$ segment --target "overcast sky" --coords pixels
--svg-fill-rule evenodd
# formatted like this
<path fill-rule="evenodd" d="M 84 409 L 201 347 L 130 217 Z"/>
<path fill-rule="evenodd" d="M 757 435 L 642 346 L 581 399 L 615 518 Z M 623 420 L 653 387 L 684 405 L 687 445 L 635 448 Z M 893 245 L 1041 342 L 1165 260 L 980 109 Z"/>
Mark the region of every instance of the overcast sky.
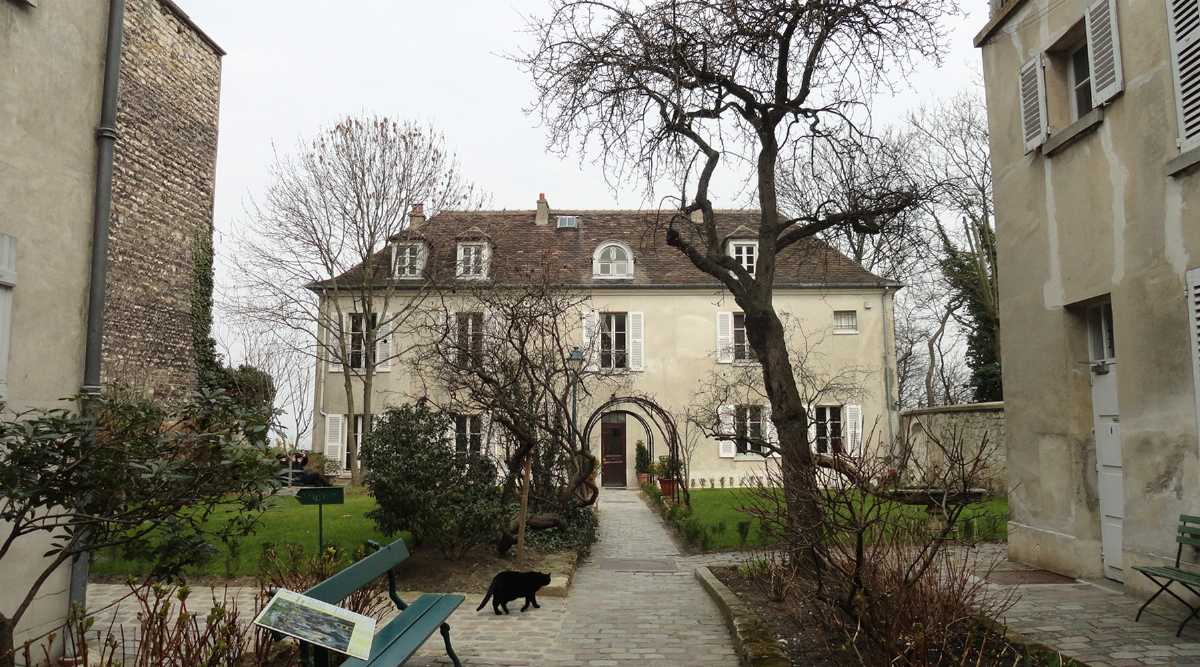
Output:
<path fill-rule="evenodd" d="M 240 0 L 176 0 L 204 31 L 227 51 L 223 64 L 215 215 L 218 268 L 232 229 L 245 217 L 245 201 L 263 191 L 274 144 L 283 152 L 347 113 L 362 111 L 433 123 L 445 133 L 467 176 L 491 193 L 494 208 L 532 208 L 539 192 L 545 192 L 552 206 L 567 208 L 636 208 L 642 205 L 640 190 L 632 186 L 614 193 L 597 167 L 572 156 L 563 159 L 548 153 L 536 118 L 524 113 L 532 100 L 532 88 L 525 74 L 504 56 L 530 43 L 523 16 L 545 12 L 547 0 Z M 963 0 L 963 5 L 978 5 L 971 15 L 951 25 L 951 50 L 942 67 L 927 66 L 908 82 L 909 89 L 876 105 L 875 119 L 901 118 L 906 111 L 976 83 L 979 57 L 970 39 L 986 20 L 986 2 Z"/>

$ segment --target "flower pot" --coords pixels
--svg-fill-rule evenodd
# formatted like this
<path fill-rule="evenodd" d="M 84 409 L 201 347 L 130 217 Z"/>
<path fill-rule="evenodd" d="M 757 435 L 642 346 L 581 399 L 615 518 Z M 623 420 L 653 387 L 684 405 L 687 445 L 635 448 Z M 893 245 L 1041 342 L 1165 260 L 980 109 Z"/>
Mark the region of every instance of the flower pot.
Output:
<path fill-rule="evenodd" d="M 665 496 L 674 496 L 676 481 L 670 478 L 659 478 L 658 481 L 661 493 Z"/>
<path fill-rule="evenodd" d="M 637 473 L 637 478 L 640 485 L 644 485 L 650 482 L 650 477 L 649 473 Z"/>

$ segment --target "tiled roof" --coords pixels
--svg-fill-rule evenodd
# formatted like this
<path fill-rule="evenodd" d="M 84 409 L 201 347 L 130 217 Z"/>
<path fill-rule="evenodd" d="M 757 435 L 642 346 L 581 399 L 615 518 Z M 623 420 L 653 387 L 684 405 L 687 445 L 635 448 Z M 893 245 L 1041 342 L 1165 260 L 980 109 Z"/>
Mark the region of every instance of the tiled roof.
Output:
<path fill-rule="evenodd" d="M 661 287 L 720 286 L 719 281 L 696 268 L 679 250 L 666 246 L 664 230 L 670 214 L 630 210 L 551 210 L 548 225 L 535 225 L 536 210 L 512 211 L 443 211 L 398 237 L 424 241 L 428 248 L 427 275 L 453 278 L 458 242 L 481 238 L 491 242 L 490 280 L 496 284 L 519 284 L 527 280 L 531 271 L 548 264 L 561 284 L 603 287 Z M 898 286 L 895 282 L 875 276 L 819 239 L 808 239 L 792 245 L 779 254 L 775 287 Z M 635 263 L 634 278 L 624 280 L 592 279 L 593 252 L 606 241 L 621 241 L 633 250 Z M 716 212 L 718 228 L 727 237 L 757 228 L 760 213 L 754 210 Z M 379 281 L 387 282 L 391 251 L 383 251 L 374 263 Z M 578 228 L 557 229 L 556 216 L 579 216 Z M 317 288 L 353 279 L 358 267 L 336 280 L 312 285 Z M 398 284 L 419 282 L 399 280 Z"/>

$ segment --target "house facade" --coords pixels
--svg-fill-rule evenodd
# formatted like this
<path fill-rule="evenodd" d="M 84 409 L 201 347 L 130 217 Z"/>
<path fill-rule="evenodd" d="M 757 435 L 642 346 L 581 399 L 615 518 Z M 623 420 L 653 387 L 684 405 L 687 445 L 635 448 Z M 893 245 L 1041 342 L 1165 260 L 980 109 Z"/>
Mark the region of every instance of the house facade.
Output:
<path fill-rule="evenodd" d="M 990 19 L 974 40 L 983 57 L 996 202 L 1001 317 L 1006 333 L 1002 342 L 1010 495 L 1009 553 L 1014 558 L 1076 577 L 1108 577 L 1140 592 L 1151 586 L 1132 566 L 1168 564 L 1174 559 L 1177 516 L 1200 513 L 1197 419 L 1200 375 L 1200 169 L 1200 13 L 1198 0 L 994 0 Z"/>
<path fill-rule="evenodd" d="M 159 394 L 176 395 L 196 386 L 191 303 L 197 261 L 210 260 L 221 50 L 170 0 L 62 2 L 0 0 L 0 57 L 5 73 L 0 79 L 0 401 L 8 411 L 69 406 L 61 399 L 112 381 L 130 382 Z M 60 625 L 68 611 L 69 568 L 63 568 L 43 589 L 43 595 L 18 628 L 18 638 L 38 636 Z M 26 580 L 34 571 L 47 542 L 30 537 L 17 545 L 18 554 L 6 556 L 0 583 Z M 11 611 L 26 589 L 0 585 L 0 608 Z M 105 86 L 106 66 L 113 62 L 116 88 Z M 102 261 L 102 290 L 93 278 L 97 254 Z M 112 116 L 103 118 L 106 98 Z M 111 179 L 99 176 L 111 167 Z M 28 573 L 16 564 L 30 563 Z M 89 336 L 89 317 L 96 326 Z"/>
<path fill-rule="evenodd" d="M 563 287 L 586 296 L 570 334 L 586 356 L 586 372 L 604 374 L 620 386 L 611 393 L 650 396 L 683 430 L 686 411 L 705 401 L 715 376 L 744 372 L 762 382 L 745 337 L 743 316 L 725 288 L 651 233 L 659 214 L 639 211 L 552 210 L 543 197 L 533 211 L 442 212 L 427 220 L 416 214 L 411 229 L 384 252 L 392 273 L 378 278 L 393 287 L 398 298 L 419 293 L 435 273 L 449 290 L 485 283 L 501 287 L 528 280 L 527 266 L 553 265 Z M 813 435 L 822 451 L 855 452 L 871 440 L 890 440 L 897 426 L 892 303 L 897 284 L 878 278 L 823 243 L 814 239 L 780 255 L 776 277 L 775 304 L 783 319 L 796 327 L 791 345 L 810 345 L 808 360 L 816 373 L 854 373 L 855 391 L 821 396 L 816 402 Z M 578 407 L 580 426 L 594 415 L 599 426 L 592 431 L 592 452 L 602 459 L 602 486 L 636 487 L 635 450 L 638 441 L 646 443 L 654 458 L 668 453 L 661 434 L 622 411 L 630 406 L 604 406 L 608 393 Z M 349 430 L 342 368 L 325 358 L 316 365 L 314 443 L 345 470 Z M 700 436 L 692 455 L 690 479 L 735 487 L 762 473 L 764 457 L 753 451 L 739 451 L 733 441 Z M 374 379 L 374 412 L 438 392 L 411 370 L 422 360 L 397 358 L 380 368 Z M 756 211 L 723 211 L 716 214 L 729 253 L 750 270 L 757 257 Z M 718 405 L 721 433 L 740 432 L 772 439 L 769 409 L 761 399 Z M 451 307 L 449 334 L 462 349 L 469 349 L 471 332 L 483 326 L 485 315 L 466 298 Z M 455 441 L 465 446 L 498 441 L 487 414 L 455 415 Z M 377 358 L 385 358 L 391 349 L 408 349 L 410 340 L 383 341 Z M 354 309 L 346 297 L 323 291 L 322 308 L 341 298 L 343 313 Z M 361 384 L 355 384 L 356 404 L 361 406 Z M 358 337 L 357 328 L 343 330 Z"/>

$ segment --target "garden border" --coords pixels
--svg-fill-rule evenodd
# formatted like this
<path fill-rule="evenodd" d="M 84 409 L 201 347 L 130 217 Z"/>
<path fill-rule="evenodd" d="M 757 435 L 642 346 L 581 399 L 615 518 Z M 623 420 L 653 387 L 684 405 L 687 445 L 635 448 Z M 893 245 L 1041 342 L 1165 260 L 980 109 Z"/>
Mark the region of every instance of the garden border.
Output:
<path fill-rule="evenodd" d="M 699 566 L 694 570 L 695 576 L 719 608 L 733 640 L 735 648 L 743 667 L 789 667 L 792 663 L 776 640 L 772 631 L 756 612 L 743 602 L 726 586 L 716 578 L 707 566 Z"/>

